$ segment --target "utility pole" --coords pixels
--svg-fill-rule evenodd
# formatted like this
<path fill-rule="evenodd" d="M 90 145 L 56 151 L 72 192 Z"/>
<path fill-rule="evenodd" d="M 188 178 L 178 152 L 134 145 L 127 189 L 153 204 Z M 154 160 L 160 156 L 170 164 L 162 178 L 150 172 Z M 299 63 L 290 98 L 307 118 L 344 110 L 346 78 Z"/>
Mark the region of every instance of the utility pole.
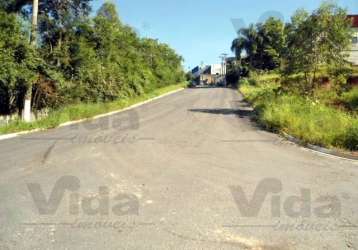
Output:
<path fill-rule="evenodd" d="M 37 36 L 38 17 L 38 12 L 39 0 L 33 0 L 33 6 L 32 17 L 32 21 L 31 34 L 30 43 L 32 46 L 36 46 Z"/>
<path fill-rule="evenodd" d="M 220 57 L 222 61 L 222 75 L 226 75 L 226 59 L 228 55 L 229 54 L 223 53 L 220 55 Z"/>
<path fill-rule="evenodd" d="M 226 59 L 228 55 L 229 54 L 223 53 L 222 53 L 219 58 L 221 58 L 222 62 L 221 63 L 221 77 L 224 85 L 225 84 L 226 85 L 225 81 L 226 82 L 224 75 L 225 76 L 226 74 Z"/>
<path fill-rule="evenodd" d="M 30 45 L 36 48 L 37 38 L 38 16 L 38 12 L 39 0 L 33 0 L 32 20 L 31 34 L 30 39 Z M 31 110 L 32 88 L 32 84 L 30 81 L 25 97 L 23 115 L 23 119 L 26 123 L 31 121 Z"/>

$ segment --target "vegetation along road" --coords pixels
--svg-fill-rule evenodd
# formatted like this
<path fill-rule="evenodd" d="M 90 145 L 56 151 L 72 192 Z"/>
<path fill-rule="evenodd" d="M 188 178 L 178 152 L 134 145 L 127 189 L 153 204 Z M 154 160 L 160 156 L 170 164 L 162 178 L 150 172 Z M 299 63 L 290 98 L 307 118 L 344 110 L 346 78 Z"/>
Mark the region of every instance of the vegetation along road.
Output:
<path fill-rule="evenodd" d="M 77 125 L 30 134 L 0 142 L 0 219 L 0 249 L 248 249 L 345 249 L 358 247 L 356 239 L 358 219 L 356 212 L 358 208 L 358 170 L 356 162 L 319 154 L 303 149 L 257 127 L 249 120 L 253 112 L 236 90 L 220 88 L 203 88 L 199 89 L 187 89 L 128 111 Z"/>

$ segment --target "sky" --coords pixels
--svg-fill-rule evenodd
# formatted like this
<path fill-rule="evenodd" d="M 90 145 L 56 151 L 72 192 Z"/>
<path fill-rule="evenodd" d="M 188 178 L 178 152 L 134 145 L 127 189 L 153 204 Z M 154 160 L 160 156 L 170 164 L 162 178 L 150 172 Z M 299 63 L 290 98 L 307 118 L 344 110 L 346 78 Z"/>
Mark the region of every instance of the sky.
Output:
<path fill-rule="evenodd" d="M 167 43 L 181 55 L 184 59 L 184 65 L 185 69 L 193 68 L 198 65 L 220 63 L 219 56 L 223 53 L 232 54 L 230 50 L 232 40 L 237 36 L 236 30 L 242 26 L 257 22 L 264 19 L 268 16 L 282 17 L 285 21 L 289 21 L 292 14 L 299 8 L 304 8 L 310 11 L 316 9 L 320 4 L 321 0 L 194 0 L 112 0 L 116 5 L 122 21 L 135 29 L 140 36 L 157 39 L 161 42 Z M 350 14 L 358 14 L 358 0 L 337 0 L 336 3 L 347 9 Z M 94 0 L 93 9 L 95 12 L 105 0 Z"/>

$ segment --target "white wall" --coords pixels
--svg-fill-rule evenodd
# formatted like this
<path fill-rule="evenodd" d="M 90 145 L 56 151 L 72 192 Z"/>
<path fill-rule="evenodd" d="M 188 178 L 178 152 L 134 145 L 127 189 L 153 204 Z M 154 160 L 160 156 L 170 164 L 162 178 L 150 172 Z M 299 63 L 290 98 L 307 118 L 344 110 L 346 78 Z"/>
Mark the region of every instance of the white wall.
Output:
<path fill-rule="evenodd" d="M 212 64 L 211 67 L 211 73 L 212 75 L 216 75 L 216 74 L 220 75 L 226 72 L 224 70 L 223 72 L 222 65 L 220 64 Z"/>
<path fill-rule="evenodd" d="M 358 65 L 358 43 L 354 44 L 353 43 L 351 49 L 349 53 L 350 55 L 348 59 L 351 62 L 356 65 Z M 355 31 L 354 36 L 358 38 L 358 29 L 355 29 Z"/>
<path fill-rule="evenodd" d="M 354 65 L 358 65 L 358 50 L 352 50 L 354 51 L 350 51 L 350 55 L 348 59 L 348 60 L 354 64 Z"/>

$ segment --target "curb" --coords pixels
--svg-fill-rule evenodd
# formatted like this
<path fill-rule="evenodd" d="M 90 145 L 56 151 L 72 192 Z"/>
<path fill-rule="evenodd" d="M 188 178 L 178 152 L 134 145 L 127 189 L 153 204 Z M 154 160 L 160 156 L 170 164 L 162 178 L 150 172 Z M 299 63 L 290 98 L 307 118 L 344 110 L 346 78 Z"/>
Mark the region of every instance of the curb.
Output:
<path fill-rule="evenodd" d="M 286 133 L 282 133 L 281 135 L 287 140 L 298 145 L 311 150 L 314 151 L 327 155 L 329 155 L 350 160 L 358 160 L 358 156 L 356 156 L 352 154 L 338 151 L 334 149 L 330 149 L 311 144 L 303 142 L 303 141 Z"/>
<path fill-rule="evenodd" d="M 80 119 L 82 120 L 70 121 L 59 125 L 55 128 L 59 128 L 68 126 L 72 125 L 91 120 L 94 120 L 109 116 L 127 111 L 141 106 L 156 100 L 173 94 L 181 91 L 185 89 L 186 88 L 182 88 L 168 92 L 164 94 L 147 100 L 139 103 L 137 103 L 123 109 L 118 110 L 103 114 L 98 115 L 90 118 Z M 5 140 L 11 139 L 17 137 L 21 135 L 25 135 L 31 133 L 49 130 L 50 129 L 32 129 L 34 130 L 23 131 L 15 133 L 0 135 L 0 141 Z"/>
<path fill-rule="evenodd" d="M 311 144 L 303 142 L 303 141 L 295 137 L 284 132 L 281 132 L 277 134 L 282 137 L 288 141 L 302 147 L 325 155 L 333 156 L 345 159 L 350 160 L 358 161 L 358 155 L 356 156 L 352 154 L 338 151 L 338 150 L 326 148 Z M 245 98 L 245 95 L 239 90 L 238 92 Z M 253 105 L 252 104 L 245 100 L 251 107 Z"/>

